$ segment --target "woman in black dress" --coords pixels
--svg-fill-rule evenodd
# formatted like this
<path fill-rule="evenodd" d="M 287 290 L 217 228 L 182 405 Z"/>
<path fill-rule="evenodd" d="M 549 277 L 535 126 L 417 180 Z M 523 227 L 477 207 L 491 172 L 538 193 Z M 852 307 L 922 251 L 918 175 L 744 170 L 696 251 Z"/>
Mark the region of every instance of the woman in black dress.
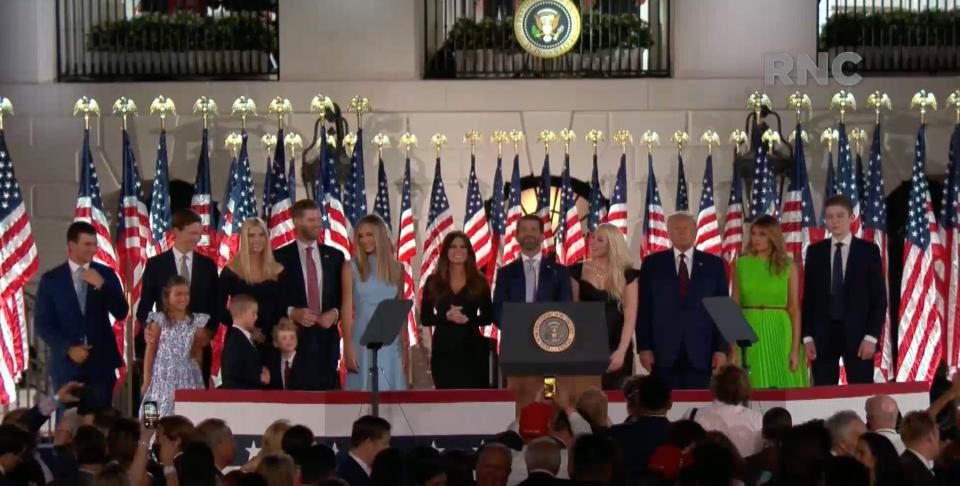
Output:
<path fill-rule="evenodd" d="M 221 271 L 218 288 L 220 308 L 225 309 L 222 313 L 224 323 L 229 326 L 233 324 L 230 314 L 226 309 L 230 296 L 245 294 L 254 298 L 258 305 L 258 315 L 255 332 L 251 336 L 258 348 L 262 357 L 273 348 L 271 341 L 271 332 L 281 317 L 285 317 L 285 311 L 281 305 L 281 289 L 278 278 L 283 268 L 274 258 L 269 242 L 269 233 L 265 223 L 260 218 L 248 218 L 241 224 L 239 249 L 232 261 Z"/>
<path fill-rule="evenodd" d="M 475 255 L 467 235 L 460 231 L 448 233 L 443 242 L 435 272 L 428 278 L 423 288 L 420 317 L 422 325 L 434 327 L 431 367 L 436 389 L 463 388 L 489 388 L 488 372 L 488 341 L 480 334 L 480 327 L 490 324 L 492 320 L 492 305 L 490 288 L 484 276 L 477 269 Z"/>
<path fill-rule="evenodd" d="M 610 224 L 602 224 L 589 236 L 589 246 L 591 258 L 570 267 L 575 301 L 596 301 L 605 303 L 605 311 L 609 350 L 611 354 L 608 368 L 602 379 L 602 387 L 606 390 L 619 390 L 625 379 L 633 374 L 633 346 L 632 342 L 638 303 L 638 271 L 633 268 L 628 246 L 624 237 L 616 227 Z"/>

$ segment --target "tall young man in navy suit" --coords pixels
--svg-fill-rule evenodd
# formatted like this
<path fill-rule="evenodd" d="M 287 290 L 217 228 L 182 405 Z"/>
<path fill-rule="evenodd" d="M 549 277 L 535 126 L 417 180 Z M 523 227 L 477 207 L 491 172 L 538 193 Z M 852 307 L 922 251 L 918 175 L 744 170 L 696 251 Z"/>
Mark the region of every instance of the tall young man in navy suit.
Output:
<path fill-rule="evenodd" d="M 377 455 L 382 451 L 390 447 L 391 433 L 391 425 L 383 418 L 367 415 L 359 418 L 352 424 L 351 441 L 351 446 L 348 452 L 342 455 L 338 462 L 336 469 L 337 476 L 344 480 L 351 486 L 366 486 L 372 484 L 370 477 L 372 466 Z"/>
<path fill-rule="evenodd" d="M 728 295 L 728 285 L 724 266 L 721 258 L 694 249 L 695 233 L 695 222 L 691 214 L 679 213 L 671 216 L 667 223 L 669 237 L 672 244 L 672 249 L 651 254 L 643 260 L 640 275 L 636 336 L 641 364 L 668 383 L 672 389 L 708 389 L 712 370 L 724 365 L 729 348 L 712 319 L 707 313 L 702 302 L 703 298 Z"/>
<path fill-rule="evenodd" d="M 73 222 L 67 232 L 68 261 L 43 274 L 38 287 L 35 326 L 40 336 L 50 348 L 50 371 L 54 390 L 71 381 L 83 382 L 92 391 L 93 407 L 105 408 L 111 405 L 116 369 L 123 364 L 110 318 L 118 320 L 125 318 L 129 310 L 119 279 L 110 267 L 92 261 L 97 251 L 97 235 L 95 227 L 85 222 Z"/>
<path fill-rule="evenodd" d="M 839 358 L 843 358 L 848 383 L 873 383 L 873 359 L 887 309 L 887 300 L 880 251 L 875 244 L 855 237 L 851 234 L 852 204 L 846 196 L 838 195 L 826 199 L 824 213 L 830 237 L 809 247 L 806 254 L 802 311 L 802 332 L 807 360 L 812 363 L 814 386 L 838 385 L 839 373 Z"/>
<path fill-rule="evenodd" d="M 500 269 L 497 276 L 493 299 L 495 324 L 502 327 L 502 318 L 503 304 L 509 302 L 569 302 L 573 300 L 571 279 L 565 266 L 557 263 L 551 258 L 542 255 L 544 228 L 542 220 L 537 215 L 530 214 L 522 216 L 517 225 L 517 237 L 521 250 L 521 257 Z M 543 382 L 543 376 L 508 376 L 508 388 L 513 389 L 517 396 L 517 411 L 534 400 Z"/>
<path fill-rule="evenodd" d="M 351 271 L 341 252 L 320 244 L 318 240 L 322 227 L 321 215 L 318 206 L 312 200 L 299 200 L 294 205 L 292 211 L 297 234 L 296 241 L 279 249 L 274 252 L 276 259 L 284 268 L 279 278 L 288 317 L 298 326 L 298 345 L 297 352 L 299 356 L 310 355 L 316 371 L 309 378 L 309 389 L 332 390 L 341 388 L 337 371 L 340 358 L 340 342 L 341 334 L 338 328 L 344 296 L 348 297 L 352 291 L 349 278 Z M 348 371 L 356 371 L 356 362 L 349 329 L 345 328 L 343 332 L 344 355 Z"/>

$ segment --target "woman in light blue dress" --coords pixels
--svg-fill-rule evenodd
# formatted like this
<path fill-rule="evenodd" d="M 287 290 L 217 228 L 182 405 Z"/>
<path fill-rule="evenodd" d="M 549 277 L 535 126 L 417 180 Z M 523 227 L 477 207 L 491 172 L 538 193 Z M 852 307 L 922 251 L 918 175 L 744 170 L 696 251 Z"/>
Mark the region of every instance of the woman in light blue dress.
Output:
<path fill-rule="evenodd" d="M 370 367 L 372 362 L 372 352 L 359 343 L 378 304 L 385 300 L 400 297 L 402 289 L 403 274 L 385 223 L 381 218 L 375 215 L 367 215 L 359 220 L 354 232 L 354 244 L 355 256 L 351 262 L 352 276 L 353 325 L 349 325 L 349 316 L 345 324 L 352 346 L 352 353 L 347 353 L 346 359 L 355 359 L 357 372 L 347 374 L 346 389 L 356 391 L 371 391 Z M 404 390 L 408 387 L 401 354 L 405 348 L 403 332 L 393 344 L 380 348 L 378 356 L 379 378 L 379 389 L 386 391 Z"/>

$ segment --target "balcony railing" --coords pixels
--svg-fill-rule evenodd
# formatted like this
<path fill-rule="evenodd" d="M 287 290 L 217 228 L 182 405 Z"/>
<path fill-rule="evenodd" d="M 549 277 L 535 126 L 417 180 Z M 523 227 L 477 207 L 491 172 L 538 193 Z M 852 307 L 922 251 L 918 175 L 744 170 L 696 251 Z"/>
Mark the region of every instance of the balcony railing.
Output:
<path fill-rule="evenodd" d="M 864 58 L 857 66 L 847 65 L 844 70 L 862 73 L 887 73 L 908 74 L 954 73 L 960 70 L 960 0 L 819 0 L 817 29 L 819 51 L 835 56 L 843 52 L 856 52 Z"/>
<path fill-rule="evenodd" d="M 573 0 L 581 12 L 582 24 L 580 39 L 569 53 L 554 59 L 539 59 L 525 52 L 515 38 L 513 27 L 514 0 L 424 0 L 425 78 L 599 78 L 665 76 L 670 75 L 669 16 L 669 0 Z"/>
<path fill-rule="evenodd" d="M 225 79 L 273 79 L 277 77 L 279 63 L 277 5 L 273 0 L 57 0 L 58 79 L 62 81 Z"/>

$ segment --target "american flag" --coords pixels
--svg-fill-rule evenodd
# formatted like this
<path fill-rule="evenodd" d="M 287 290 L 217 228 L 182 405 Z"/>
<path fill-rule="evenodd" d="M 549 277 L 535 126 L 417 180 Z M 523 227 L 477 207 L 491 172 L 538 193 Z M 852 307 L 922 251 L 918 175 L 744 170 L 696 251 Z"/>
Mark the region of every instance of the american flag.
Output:
<path fill-rule="evenodd" d="M 225 227 L 227 223 L 228 206 L 237 169 L 237 157 L 232 157 L 225 188 L 224 195 L 222 199 L 217 224 L 217 232 L 214 238 L 216 253 L 213 259 L 217 262 L 218 270 L 222 270 L 229 261 L 224 260 L 219 257 L 220 242 L 225 235 Z"/>
<path fill-rule="evenodd" d="M 117 252 L 120 257 L 120 273 L 130 284 L 130 296 L 131 308 L 136 309 L 141 297 L 142 279 L 147 257 L 147 251 L 150 235 L 148 211 L 143 196 L 140 173 L 127 131 L 123 129 L 122 138 L 123 161 L 122 174 L 122 192 L 117 221 Z M 125 350 L 121 353 L 126 356 L 126 342 L 122 327 L 114 329 L 117 339 L 118 349 Z M 120 373 L 121 381 L 126 369 L 121 369 Z"/>
<path fill-rule="evenodd" d="M 90 150 L 89 129 L 85 129 L 80 163 L 81 167 L 77 202 L 74 214 L 74 221 L 83 221 L 93 225 L 97 233 L 97 252 L 93 260 L 112 269 L 122 284 L 123 280 L 120 276 L 118 259 L 109 230 L 107 218 L 103 208 L 101 193 L 93 158 Z M 113 330 L 119 341 L 124 337 L 124 321 L 126 316 L 120 316 L 113 323 Z M 124 349 L 118 346 L 118 350 Z M 122 358 L 126 359 L 125 353 Z"/>
<path fill-rule="evenodd" d="M 925 170 L 925 125 L 921 124 L 917 137 L 911 189 L 909 197 L 900 303 L 899 338 L 900 336 L 897 369 L 897 381 L 931 381 L 942 354 L 942 319 L 938 306 L 939 295 L 935 265 L 942 258 L 943 250 L 934 216 Z"/>
<path fill-rule="evenodd" d="M 552 225 L 551 197 L 552 185 L 552 180 L 549 165 L 549 155 L 546 154 L 541 175 L 541 183 L 538 196 L 538 200 L 537 213 L 543 222 L 544 226 L 544 239 L 543 243 L 544 255 L 549 255 L 555 252 L 555 234 Z"/>
<path fill-rule="evenodd" d="M 191 201 L 191 209 L 201 217 L 202 231 L 201 238 L 196 250 L 200 254 L 212 259 L 216 259 L 215 226 L 212 221 L 214 211 L 211 186 L 208 129 L 204 128 L 202 133 L 201 150 Z"/>
<path fill-rule="evenodd" d="M 341 252 L 346 260 L 351 259 L 351 250 L 349 224 L 341 197 L 340 187 L 336 172 L 335 161 L 336 150 L 328 146 L 325 140 L 321 142 L 321 160 L 326 161 L 321 163 L 320 168 L 325 171 L 323 178 L 323 213 L 325 217 L 324 244 Z"/>
<path fill-rule="evenodd" d="M 256 200 L 247 148 L 248 136 L 245 130 L 242 134 L 242 144 L 232 180 L 230 193 L 227 200 L 227 207 L 223 216 L 223 222 L 219 236 L 218 267 L 223 268 L 231 261 L 236 254 L 239 244 L 239 230 L 242 223 L 245 219 L 256 216 Z"/>
<path fill-rule="evenodd" d="M 446 195 L 441 173 L 441 161 L 437 156 L 433 183 L 430 198 L 430 205 L 424 242 L 425 246 L 421 265 L 419 286 L 422 292 L 426 280 L 433 272 L 436 266 L 444 237 L 452 229 L 454 222 L 448 199 Z"/>
<path fill-rule="evenodd" d="M 580 261 L 585 257 L 586 251 L 584 238 L 578 210 L 576 203 L 576 196 L 570 181 L 570 171 L 569 154 L 565 154 L 560 191 L 560 216 L 557 237 L 557 253 L 559 262 L 568 266 Z"/>
<path fill-rule="evenodd" d="M 665 217 L 655 177 L 652 155 L 648 153 L 648 172 L 646 198 L 644 213 L 644 223 L 643 230 L 644 238 L 641 251 L 641 257 L 643 258 L 652 253 L 665 250 L 670 248 L 670 242 L 668 237 Z"/>
<path fill-rule="evenodd" d="M 160 134 L 157 155 L 149 215 L 151 231 L 151 244 L 148 248 L 148 256 L 155 256 L 167 250 L 171 247 L 173 240 L 169 189 L 170 189 L 166 136 L 166 132 L 162 130 Z"/>
<path fill-rule="evenodd" d="M 865 204 L 866 194 L 867 175 L 864 170 L 863 160 L 861 155 L 858 151 L 856 154 L 856 178 L 858 197 L 861 204 Z"/>
<path fill-rule="evenodd" d="M 839 127 L 837 174 L 837 184 L 839 193 L 847 197 L 851 202 L 853 206 L 853 220 L 851 224 L 851 230 L 854 235 L 858 237 L 862 237 L 862 225 L 861 210 L 858 183 L 858 177 L 853 160 L 846 128 L 844 124 L 840 122 Z"/>
<path fill-rule="evenodd" d="M 503 264 L 503 255 L 501 245 L 505 237 L 507 216 L 505 207 L 503 178 L 502 171 L 502 156 L 498 156 L 493 183 L 493 190 L 491 200 L 490 222 L 491 236 L 491 264 L 487 266 L 486 276 L 492 290 L 495 284 L 497 271 Z M 481 330 L 485 337 L 499 340 L 499 331 L 496 325 L 488 325 Z"/>
<path fill-rule="evenodd" d="M 28 368 L 28 333 L 23 294 L 24 285 L 36 274 L 38 266 L 37 252 L 28 216 L 6 142 L 4 132 L 0 129 L 0 306 L 0 350 L 3 360 L 0 364 L 0 404 L 7 404 L 16 398 L 16 384 L 22 372 Z"/>
<path fill-rule="evenodd" d="M 713 187 L 713 168 L 712 155 L 708 155 L 705 166 L 697 222 L 696 249 L 719 256 L 722 250 L 720 230 L 715 207 Z"/>
<path fill-rule="evenodd" d="M 942 210 L 940 221 L 942 234 L 941 238 L 945 245 L 945 272 L 943 278 L 945 333 L 944 339 L 946 356 L 945 360 L 950 369 L 956 369 L 960 362 L 960 281 L 960 233 L 960 164 L 960 124 L 956 124 L 950 141 L 948 175 L 945 183 Z"/>
<path fill-rule="evenodd" d="M 597 154 L 593 154 L 593 160 L 592 171 L 590 187 L 589 212 L 587 218 L 587 230 L 590 234 L 598 227 L 600 223 L 604 221 L 606 214 L 606 208 L 603 203 L 603 196 L 600 184 L 598 165 Z"/>
<path fill-rule="evenodd" d="M 399 217 L 399 230 L 396 244 L 398 255 L 398 260 L 402 266 L 404 274 L 403 298 L 412 300 L 415 294 L 412 263 L 417 253 L 415 221 L 413 215 L 411 199 L 411 186 L 410 159 L 406 157 L 404 173 L 401 190 L 401 201 Z M 407 341 L 411 347 L 416 345 L 419 341 L 419 333 L 412 308 L 408 315 L 407 324 Z"/>
<path fill-rule="evenodd" d="M 468 235 L 475 254 L 477 268 L 483 270 L 491 261 L 494 255 L 491 249 L 491 233 L 486 212 L 475 169 L 475 156 L 471 154 L 471 161 L 466 200 L 466 210 L 464 220 L 464 232 Z"/>
<path fill-rule="evenodd" d="M 290 156 L 288 174 L 287 178 L 289 195 L 291 207 L 295 204 L 296 200 L 297 185 L 296 180 L 296 153 L 294 149 Z"/>
<path fill-rule="evenodd" d="M 262 205 L 261 210 L 261 218 L 265 221 L 269 221 L 272 208 L 270 203 L 273 199 L 271 195 L 274 186 L 273 181 L 275 171 L 273 168 L 274 162 L 276 155 L 276 147 L 273 154 L 268 152 L 266 159 L 265 166 L 263 189 Z M 282 138 L 279 144 L 282 148 Z M 279 134 L 282 135 L 282 129 Z"/>
<path fill-rule="evenodd" d="M 721 255 L 727 267 L 728 277 L 732 275 L 732 270 L 742 250 L 743 236 L 743 209 L 742 184 L 739 172 L 739 162 L 735 155 L 730 193 L 725 216 Z"/>
<path fill-rule="evenodd" d="M 777 216 L 775 181 L 774 175 L 768 158 L 766 145 L 762 142 L 759 132 L 759 128 L 755 125 L 753 130 L 754 164 L 754 181 L 751 194 L 751 220 L 763 215 Z"/>
<path fill-rule="evenodd" d="M 272 186 L 268 194 L 271 199 L 263 203 L 264 207 L 269 207 L 269 215 L 268 224 L 271 249 L 275 250 L 293 242 L 296 238 L 296 233 L 293 222 L 290 190 L 285 172 L 285 156 L 283 140 L 283 130 L 279 129 L 278 136 L 278 142 L 275 148 L 275 155 L 273 161 L 268 168 L 268 178 L 271 182 Z"/>
<path fill-rule="evenodd" d="M 519 154 L 514 155 L 512 171 L 508 197 L 507 196 L 506 218 L 503 242 L 503 248 L 502 265 L 507 265 L 520 257 L 520 249 L 519 242 L 517 238 L 517 229 L 518 223 L 523 214 L 520 195 L 521 189 L 521 183 L 519 163 Z"/>
<path fill-rule="evenodd" d="M 364 161 L 363 160 L 363 144 L 362 129 L 358 129 L 356 145 L 350 161 L 350 170 L 344 185 L 343 204 L 349 222 L 352 228 L 362 216 L 367 215 L 367 202 L 365 188 Z"/>
<path fill-rule="evenodd" d="M 870 156 L 867 167 L 863 216 L 863 231 L 865 240 L 874 242 L 880 250 L 884 279 L 884 288 L 889 289 L 888 275 L 887 271 L 888 265 L 887 231 L 886 226 L 887 214 L 883 174 L 881 160 L 881 126 L 877 124 L 874 131 Z M 891 327 L 890 310 L 888 309 L 884 317 L 884 322 L 879 343 L 879 349 L 875 356 L 875 369 L 882 381 L 891 381 L 894 377 L 894 371 L 892 353 L 893 348 Z"/>
<path fill-rule="evenodd" d="M 619 167 L 617 173 L 616 180 L 612 196 L 611 195 L 609 209 L 603 223 L 609 223 L 617 227 L 625 237 L 627 233 L 627 222 L 628 218 L 627 207 L 627 189 L 626 166 L 626 154 L 621 154 Z"/>
<path fill-rule="evenodd" d="M 390 204 L 387 175 L 382 157 L 380 157 L 378 163 L 378 190 L 375 198 L 374 211 L 386 224 L 387 228 L 392 230 Z"/>
<path fill-rule="evenodd" d="M 839 193 L 839 187 L 837 183 L 836 171 L 834 170 L 833 156 L 832 152 L 828 154 L 828 163 L 825 182 L 824 195 L 824 200 Z M 826 207 L 824 206 L 821 210 L 821 221 L 820 226 L 826 227 L 825 213 Z"/>
<path fill-rule="evenodd" d="M 321 232 L 320 243 L 326 244 L 326 234 L 329 229 L 329 221 L 325 206 L 325 187 L 324 178 L 326 177 L 327 153 L 326 130 L 325 126 L 321 124 L 320 129 L 317 134 L 320 151 L 320 155 L 314 169 L 314 174 L 311 197 L 320 210 L 323 230 Z"/>
<path fill-rule="evenodd" d="M 808 177 L 802 135 L 802 125 L 798 123 L 795 130 L 794 144 L 794 165 L 787 193 L 783 202 L 782 211 L 781 226 L 787 250 L 792 256 L 795 262 L 802 263 L 808 246 L 811 241 L 811 229 L 818 226 Z M 797 267 L 802 270 L 802 264 Z"/>
<path fill-rule="evenodd" d="M 687 183 L 686 181 L 683 161 L 682 154 L 678 154 L 678 183 L 675 203 L 676 211 L 679 212 L 685 212 L 689 211 L 689 203 Z"/>

